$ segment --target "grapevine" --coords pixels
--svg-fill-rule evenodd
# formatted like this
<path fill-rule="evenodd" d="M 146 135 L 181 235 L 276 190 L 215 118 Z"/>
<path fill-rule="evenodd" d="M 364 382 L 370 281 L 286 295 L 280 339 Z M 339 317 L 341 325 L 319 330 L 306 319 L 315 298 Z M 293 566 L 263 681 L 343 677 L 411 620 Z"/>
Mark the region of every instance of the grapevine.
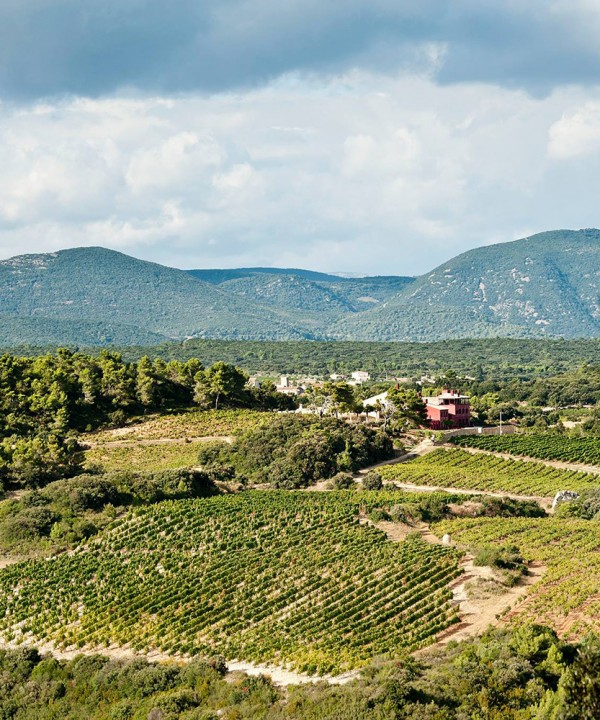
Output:
<path fill-rule="evenodd" d="M 72 554 L 12 566 L 0 572 L 0 635 L 6 640 L 50 641 L 60 647 L 96 649 L 113 644 L 143 652 L 154 649 L 177 656 L 220 654 L 231 660 L 284 663 L 303 671 L 325 673 L 360 667 L 374 656 L 393 655 L 422 646 L 456 619 L 448 584 L 459 574 L 457 550 L 425 543 L 417 534 L 400 543 L 391 542 L 381 530 L 358 521 L 358 513 L 416 498 L 400 493 L 300 493 L 272 491 L 185 501 L 170 501 L 136 510 Z"/>
<path fill-rule="evenodd" d="M 551 497 L 561 490 L 583 491 L 600 487 L 600 476 L 591 473 L 553 468 L 541 463 L 516 460 L 481 454 L 474 454 L 457 449 L 449 450 L 440 449 L 409 462 L 386 466 L 380 469 L 382 477 L 387 480 L 410 484 L 483 491 L 501 492 L 532 497 Z"/>

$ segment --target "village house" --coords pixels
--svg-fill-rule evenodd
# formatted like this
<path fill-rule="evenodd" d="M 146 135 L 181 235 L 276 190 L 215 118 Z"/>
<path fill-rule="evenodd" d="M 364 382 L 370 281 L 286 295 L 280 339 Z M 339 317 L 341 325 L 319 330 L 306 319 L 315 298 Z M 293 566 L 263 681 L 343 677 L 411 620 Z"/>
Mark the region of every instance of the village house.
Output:
<path fill-rule="evenodd" d="M 288 395 L 300 395 L 304 392 L 305 388 L 301 385 L 297 384 L 293 384 L 288 376 L 281 376 L 279 385 L 276 386 L 276 391 Z"/>
<path fill-rule="evenodd" d="M 470 400 L 468 396 L 459 394 L 460 392 L 444 388 L 440 395 L 431 397 L 424 397 L 429 425 L 432 430 L 438 430 L 456 428 L 468 427 L 471 421 L 470 412 Z"/>
<path fill-rule="evenodd" d="M 351 373 L 351 378 L 350 384 L 359 385 L 370 380 L 370 374 L 365 371 L 356 371 Z"/>

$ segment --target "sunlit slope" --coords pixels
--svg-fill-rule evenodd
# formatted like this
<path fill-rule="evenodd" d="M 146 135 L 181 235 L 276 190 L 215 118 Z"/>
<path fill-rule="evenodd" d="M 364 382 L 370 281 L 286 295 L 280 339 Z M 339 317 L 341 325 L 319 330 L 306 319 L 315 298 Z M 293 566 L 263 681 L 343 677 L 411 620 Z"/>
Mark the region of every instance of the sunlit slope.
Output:
<path fill-rule="evenodd" d="M 541 233 L 525 239 L 478 248 L 457 256 L 422 276 L 395 297 L 363 316 L 350 318 L 336 328 L 335 334 L 341 338 L 393 340 L 411 339 L 426 340 L 460 337 L 481 337 L 496 335 L 531 336 L 545 335 L 571 337 L 591 337 L 600 335 L 600 230 L 591 229 L 578 231 L 563 230 Z"/>
<path fill-rule="evenodd" d="M 170 654 L 221 654 L 231 660 L 288 663 L 301 670 L 328 672 L 359 667 L 374 656 L 420 647 L 456 618 L 448 585 L 458 574 L 458 552 L 440 545 L 430 545 L 417 536 L 396 544 L 371 525 L 359 523 L 358 513 L 383 502 L 379 493 L 296 493 L 283 491 L 245 494 L 201 500 L 166 502 L 136 511 L 71 555 L 13 566 L 0 572 L 0 636 L 9 641 L 28 636 L 32 642 L 49 641 L 62 647 L 97 648 L 113 644 L 143 651 L 157 649 Z M 402 502 L 401 492 L 386 501 Z"/>

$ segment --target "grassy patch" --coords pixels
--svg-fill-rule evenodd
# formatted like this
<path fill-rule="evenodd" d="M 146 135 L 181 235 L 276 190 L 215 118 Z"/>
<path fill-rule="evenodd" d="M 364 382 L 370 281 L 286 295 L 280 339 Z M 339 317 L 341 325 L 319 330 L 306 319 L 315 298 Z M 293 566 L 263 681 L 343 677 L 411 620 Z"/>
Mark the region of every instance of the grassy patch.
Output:
<path fill-rule="evenodd" d="M 142 418 L 138 418 L 126 427 L 115 430 L 107 430 L 82 436 L 82 443 L 100 444 L 118 441 L 127 441 L 194 438 L 216 436 L 228 436 L 268 422 L 274 416 L 270 413 L 247 410 L 211 410 L 207 411 L 195 411 Z"/>
<path fill-rule="evenodd" d="M 137 471 L 153 471 L 197 466 L 200 448 L 206 444 L 205 442 L 183 442 L 148 445 L 135 444 L 124 446 L 97 446 L 86 452 L 86 463 L 87 467 L 100 466 L 106 471 L 129 469 Z"/>

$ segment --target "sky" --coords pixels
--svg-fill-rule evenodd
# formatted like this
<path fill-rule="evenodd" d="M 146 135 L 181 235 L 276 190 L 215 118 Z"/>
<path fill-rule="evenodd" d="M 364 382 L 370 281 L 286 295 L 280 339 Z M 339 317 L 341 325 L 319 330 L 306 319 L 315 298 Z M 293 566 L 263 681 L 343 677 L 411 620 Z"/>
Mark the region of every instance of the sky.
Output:
<path fill-rule="evenodd" d="M 300 267 L 333 272 L 411 275 L 423 273 L 470 248 L 514 239 L 554 228 L 600 227 L 600 2 L 594 0 L 183 0 L 2 0 L 0 7 L 0 257 L 98 245 L 179 268 L 259 266 Z"/>

